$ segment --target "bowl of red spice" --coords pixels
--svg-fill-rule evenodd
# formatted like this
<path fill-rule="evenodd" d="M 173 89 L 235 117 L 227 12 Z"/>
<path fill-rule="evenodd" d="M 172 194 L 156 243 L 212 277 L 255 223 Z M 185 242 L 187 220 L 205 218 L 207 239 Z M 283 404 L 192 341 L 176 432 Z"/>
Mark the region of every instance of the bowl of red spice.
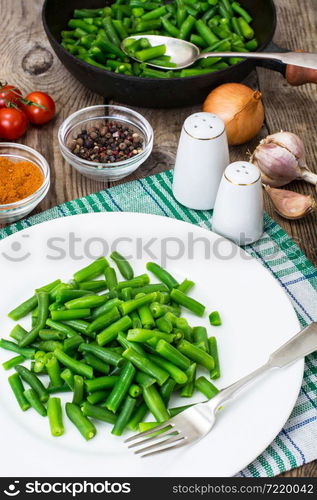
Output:
<path fill-rule="evenodd" d="M 153 147 L 153 130 L 148 121 L 139 113 L 126 107 L 111 105 L 98 105 L 82 109 L 69 116 L 62 124 L 58 133 L 60 149 L 64 159 L 83 175 L 94 180 L 102 181 L 119 180 L 135 171 L 150 155 Z"/>
<path fill-rule="evenodd" d="M 0 224 L 5 224 L 14 222 L 25 217 L 37 206 L 47 193 L 50 185 L 50 171 L 48 163 L 42 155 L 35 150 L 27 146 L 20 144 L 0 142 Z"/>

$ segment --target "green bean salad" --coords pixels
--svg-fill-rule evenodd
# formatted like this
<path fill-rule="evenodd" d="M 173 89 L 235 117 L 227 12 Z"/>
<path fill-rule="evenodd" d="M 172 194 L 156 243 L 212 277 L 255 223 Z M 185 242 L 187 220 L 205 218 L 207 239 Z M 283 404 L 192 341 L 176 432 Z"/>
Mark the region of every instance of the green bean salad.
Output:
<path fill-rule="evenodd" d="M 69 401 L 65 405 L 65 414 L 87 441 L 96 435 L 95 419 L 112 425 L 112 434 L 119 436 L 127 429 L 143 431 L 169 419 L 191 405 L 170 408 L 169 401 L 174 392 L 185 398 L 191 398 L 196 389 L 209 399 L 219 392 L 211 381 L 220 377 L 220 370 L 216 337 L 207 335 L 207 329 L 202 326 L 191 327 L 181 313 L 183 307 L 201 318 L 205 313 L 205 306 L 188 295 L 195 283 L 187 279 L 180 283 L 167 271 L 154 262 L 147 263 L 147 270 L 158 279 L 159 283 L 150 283 L 150 276 L 146 273 L 136 277 L 129 262 L 116 251 L 110 255 L 114 268 L 104 256 L 99 258 L 86 267 L 76 272 L 70 282 L 64 283 L 59 279 L 36 290 L 35 294 L 11 311 L 8 316 L 17 322 L 29 314 L 33 325 L 27 331 L 18 323 L 10 333 L 11 340 L 0 339 L 0 347 L 17 355 L 2 364 L 5 370 L 16 369 L 8 380 L 21 411 L 32 409 L 43 417 L 48 417 L 52 436 L 61 436 L 64 432 L 62 402 L 57 393 L 70 393 Z M 217 310 L 209 314 L 209 324 L 216 326 L 221 325 L 221 318 Z M 195 377 L 197 367 L 203 368 L 208 376 Z M 152 421 L 146 421 L 149 412 L 152 416 Z M 118 281 L 118 270 L 124 279 Z"/>
<path fill-rule="evenodd" d="M 166 78 L 195 76 L 222 70 L 241 61 L 239 57 L 223 58 L 210 57 L 200 60 L 188 68 L 177 71 L 169 69 L 175 67 L 169 56 L 164 50 L 149 52 L 143 62 L 135 62 L 121 50 L 121 42 L 128 37 L 144 35 L 142 39 L 129 47 L 129 53 L 132 57 L 136 53 L 150 48 L 145 35 L 164 35 L 190 41 L 199 47 L 202 52 L 230 51 L 237 52 L 256 51 L 258 44 L 252 25 L 253 18 L 237 1 L 225 0 L 208 0 L 204 1 L 190 0 L 176 0 L 167 4 L 161 0 L 117 0 L 110 6 L 98 9 L 76 9 L 68 24 L 68 29 L 61 32 L 61 44 L 70 53 L 89 64 L 112 72 L 150 78 Z M 157 70 L 147 65 L 151 63 L 166 67 L 166 70 Z"/>

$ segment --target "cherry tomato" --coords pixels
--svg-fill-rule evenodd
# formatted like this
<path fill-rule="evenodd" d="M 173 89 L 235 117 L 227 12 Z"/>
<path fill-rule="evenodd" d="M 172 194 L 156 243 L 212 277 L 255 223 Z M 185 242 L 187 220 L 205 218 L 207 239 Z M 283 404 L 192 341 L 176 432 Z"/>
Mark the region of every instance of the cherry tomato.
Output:
<path fill-rule="evenodd" d="M 8 140 L 15 140 L 21 137 L 26 131 L 28 124 L 28 120 L 25 114 L 21 111 L 14 108 L 2 108 L 0 111 L 0 138 Z"/>
<path fill-rule="evenodd" d="M 6 106 L 9 104 L 13 104 L 20 107 L 21 104 L 19 100 L 22 96 L 22 92 L 16 87 L 11 85 L 5 85 L 1 87 L 0 88 L 0 108 L 8 107 Z"/>
<path fill-rule="evenodd" d="M 52 98 L 48 94 L 41 92 L 35 91 L 27 95 L 25 99 L 26 101 L 30 101 L 38 105 L 29 105 L 22 102 L 22 107 L 23 111 L 26 115 L 31 123 L 38 125 L 45 124 L 53 118 L 55 114 L 55 104 Z"/>

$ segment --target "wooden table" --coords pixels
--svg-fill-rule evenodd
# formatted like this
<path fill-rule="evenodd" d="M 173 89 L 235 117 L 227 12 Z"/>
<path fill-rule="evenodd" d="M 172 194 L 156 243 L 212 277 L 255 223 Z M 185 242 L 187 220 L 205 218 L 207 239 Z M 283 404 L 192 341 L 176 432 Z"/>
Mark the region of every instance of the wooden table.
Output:
<path fill-rule="evenodd" d="M 83 107 L 104 102 L 103 98 L 89 91 L 73 78 L 61 64 L 53 52 L 43 30 L 40 15 L 43 0 L 0 0 L 0 9 L 2 20 L 0 33 L 1 57 L 1 79 L 17 85 L 25 92 L 40 90 L 50 93 L 57 102 L 58 115 L 54 121 L 39 129 L 32 127 L 21 141 L 43 153 L 51 166 L 52 184 L 49 194 L 36 210 L 43 211 L 57 204 L 107 188 L 117 183 L 103 184 L 89 180 L 81 176 L 64 162 L 59 150 L 57 139 L 57 130 L 62 121 L 71 113 Z M 249 76 L 246 83 L 262 90 L 266 112 L 266 120 L 261 136 L 284 129 L 299 134 L 304 140 L 307 152 L 307 162 L 310 167 L 317 169 L 317 152 L 316 143 L 317 87 L 312 85 L 295 88 L 290 87 L 281 75 L 268 70 L 259 69 Z M 129 177 L 124 179 L 125 182 L 157 173 L 173 167 L 180 129 L 185 118 L 200 107 L 168 110 L 139 109 L 151 123 L 155 132 L 155 141 L 152 155 L 142 167 Z M 278 10 L 278 25 L 274 41 L 282 47 L 316 51 L 317 29 L 316 0 L 274 0 Z M 313 263 L 317 264 L 316 250 L 317 246 L 316 213 L 302 220 L 289 222 L 274 213 L 270 201 L 266 198 L 264 207 L 298 244 Z M 313 462 L 283 475 L 285 476 L 317 477 L 317 462 Z M 253 150 L 259 139 L 250 144 L 230 149 L 232 161 L 245 158 L 249 150 Z M 313 186 L 294 181 L 291 188 L 302 193 L 314 193 Z"/>

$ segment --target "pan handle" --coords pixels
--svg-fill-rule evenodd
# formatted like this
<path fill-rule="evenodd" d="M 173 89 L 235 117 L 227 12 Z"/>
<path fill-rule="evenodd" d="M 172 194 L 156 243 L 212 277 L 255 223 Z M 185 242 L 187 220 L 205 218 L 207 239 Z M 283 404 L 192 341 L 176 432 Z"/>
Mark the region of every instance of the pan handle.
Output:
<path fill-rule="evenodd" d="M 303 85 L 309 83 L 317 83 L 317 70 L 295 66 L 290 64 L 287 65 L 278 61 L 274 60 L 259 60 L 256 65 L 269 69 L 280 72 L 286 79 L 290 85 L 294 86 L 298 86 Z M 279 47 L 272 42 L 266 47 L 265 52 L 276 52 L 280 53 L 285 52 L 290 52 L 292 51 Z M 302 50 L 298 50 L 295 52 L 305 52 Z"/>

